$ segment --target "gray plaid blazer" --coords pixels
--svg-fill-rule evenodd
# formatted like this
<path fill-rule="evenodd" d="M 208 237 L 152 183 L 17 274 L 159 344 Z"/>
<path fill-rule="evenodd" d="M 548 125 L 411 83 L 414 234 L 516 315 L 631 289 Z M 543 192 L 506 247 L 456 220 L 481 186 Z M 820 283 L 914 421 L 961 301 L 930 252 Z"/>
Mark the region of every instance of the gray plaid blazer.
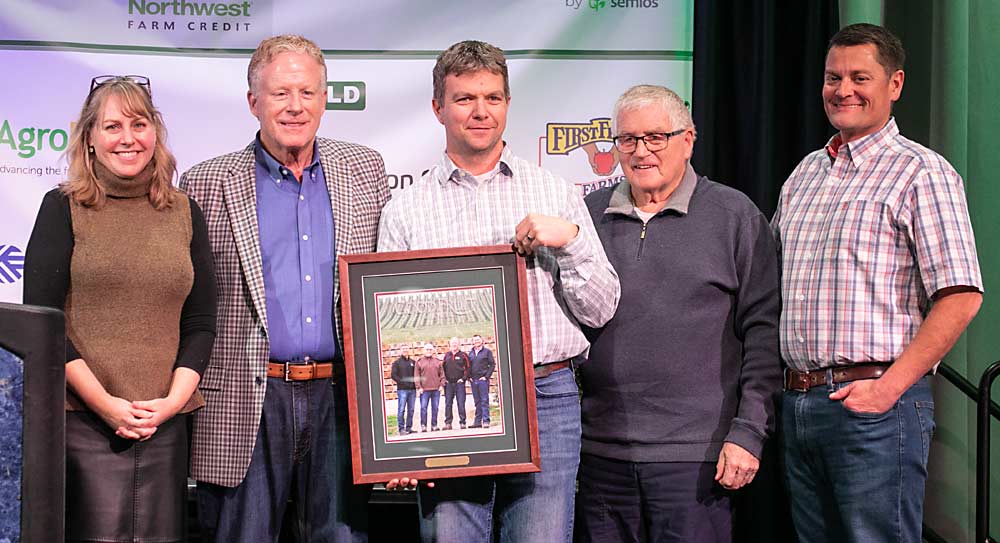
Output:
<path fill-rule="evenodd" d="M 180 187 L 203 209 L 215 262 L 218 285 L 217 335 L 210 361 L 199 386 L 206 399 L 206 407 L 196 412 L 191 452 L 191 476 L 198 481 L 233 487 L 243 481 L 249 465 L 259 426 L 267 380 L 266 372 L 269 350 L 267 317 L 256 207 L 254 143 L 242 150 L 221 156 L 196 165 L 181 176 Z M 381 210 L 390 197 L 383 160 L 374 150 L 359 145 L 318 138 L 320 161 L 329 191 L 336 225 L 336 254 L 374 252 Z M 338 337 L 342 337 L 339 274 L 335 268 L 335 319 Z"/>

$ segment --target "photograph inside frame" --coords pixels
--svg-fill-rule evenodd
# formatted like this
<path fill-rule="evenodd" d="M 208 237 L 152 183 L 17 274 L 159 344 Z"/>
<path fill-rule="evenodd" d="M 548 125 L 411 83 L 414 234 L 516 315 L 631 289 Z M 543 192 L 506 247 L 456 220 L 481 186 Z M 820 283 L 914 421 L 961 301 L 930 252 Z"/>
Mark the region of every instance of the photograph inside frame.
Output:
<path fill-rule="evenodd" d="M 370 407 L 364 419 L 362 449 L 371 444 L 372 460 L 387 466 L 394 461 L 461 455 L 518 455 L 518 440 L 526 438 L 523 408 L 513 407 L 514 395 L 523 399 L 522 385 L 511 387 L 514 372 L 523 380 L 524 370 L 512 372 L 512 356 L 522 365 L 524 353 L 520 349 L 520 334 L 514 336 L 518 345 L 512 345 L 511 319 L 520 324 L 519 316 L 510 312 L 513 292 L 506 288 L 504 265 L 489 264 L 466 267 L 458 263 L 474 257 L 423 260 L 421 265 L 439 265 L 448 261 L 448 270 L 403 271 L 397 264 L 391 273 L 360 273 L 364 301 L 366 349 L 364 382 L 358 382 L 358 401 Z M 463 319 L 444 317 L 453 296 L 456 308 L 479 299 L 486 308 L 477 317 L 467 313 Z M 403 302 L 398 309 L 408 313 L 400 323 L 392 318 L 397 311 L 386 308 L 390 301 Z M 401 360 L 400 344 L 410 344 L 409 360 Z M 475 460 L 469 457 L 469 465 L 495 462 L 486 458 Z M 403 365 L 413 368 L 413 377 L 408 384 Z M 484 342 L 478 355 L 472 351 L 478 337 Z M 476 398 L 486 402 L 478 413 L 474 407 Z M 397 362 L 397 380 L 392 380 L 392 365 Z M 422 299 L 427 303 L 410 305 L 405 302 Z M 403 399 L 404 412 L 400 414 L 400 395 Z M 399 428 L 399 418 L 403 418 L 403 433 Z M 401 387 L 413 386 L 412 393 Z M 412 419 L 408 405 L 413 404 Z"/>
<path fill-rule="evenodd" d="M 384 405 L 382 432 L 386 442 L 433 440 L 504 434 L 503 400 L 500 391 L 501 376 L 496 361 L 504 356 L 498 338 L 494 288 L 491 284 L 456 288 L 440 288 L 377 293 L 374 297 L 378 317 L 377 344 L 381 346 L 381 397 Z"/>

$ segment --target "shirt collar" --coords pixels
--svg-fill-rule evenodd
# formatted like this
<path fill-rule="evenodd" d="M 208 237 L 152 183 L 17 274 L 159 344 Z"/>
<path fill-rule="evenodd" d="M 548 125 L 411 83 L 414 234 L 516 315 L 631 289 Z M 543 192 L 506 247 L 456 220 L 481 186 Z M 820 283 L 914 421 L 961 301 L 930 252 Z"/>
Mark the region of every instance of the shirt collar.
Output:
<path fill-rule="evenodd" d="M 889 121 L 880 130 L 851 142 L 843 143 L 839 133 L 830 138 L 826 146 L 826 150 L 832 161 L 842 154 L 851 161 L 854 166 L 858 167 L 869 158 L 877 154 L 894 140 L 900 133 L 894 117 L 890 117 Z"/>
<path fill-rule="evenodd" d="M 673 210 L 682 215 L 686 215 L 689 209 L 690 201 L 697 183 L 697 176 L 689 162 L 685 167 L 685 171 L 679 184 L 671 194 L 663 207 L 657 214 L 662 213 L 667 210 Z M 606 215 L 615 213 L 630 216 L 637 216 L 635 212 L 635 206 L 629 184 L 627 180 L 621 182 L 614 188 L 608 207 L 605 211 Z"/>
<path fill-rule="evenodd" d="M 293 178 L 294 174 L 270 154 L 264 147 L 260 138 L 259 130 L 255 139 L 255 157 L 256 163 L 264 167 L 272 180 L 281 180 L 287 178 Z M 303 171 L 310 170 L 319 164 L 318 140 L 314 139 L 313 150 L 313 161 Z M 305 175 L 302 180 L 306 179 Z"/>
<path fill-rule="evenodd" d="M 445 150 L 438 163 L 438 166 L 444 174 L 439 178 L 439 182 L 443 185 L 449 182 L 453 182 L 457 184 L 469 183 L 470 184 L 475 183 L 475 176 L 455 165 Z M 513 176 L 512 169 L 510 165 L 513 161 L 514 155 L 505 142 L 498 163 L 493 170 L 507 176 Z"/>

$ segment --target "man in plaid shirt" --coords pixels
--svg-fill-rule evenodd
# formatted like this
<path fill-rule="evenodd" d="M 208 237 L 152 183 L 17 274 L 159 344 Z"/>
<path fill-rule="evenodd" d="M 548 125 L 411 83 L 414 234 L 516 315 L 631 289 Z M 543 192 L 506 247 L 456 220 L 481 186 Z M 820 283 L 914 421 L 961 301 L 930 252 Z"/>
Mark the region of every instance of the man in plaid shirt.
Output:
<path fill-rule="evenodd" d="M 498 526 L 500 541 L 554 543 L 571 539 L 575 485 L 581 438 L 580 405 L 571 360 L 585 353 L 589 345 L 579 326 L 599 327 L 613 317 L 621 293 L 618 278 L 607 258 L 577 187 L 515 156 L 502 140 L 510 96 L 506 61 L 500 49 L 477 40 L 457 43 L 439 55 L 433 71 L 434 85 L 433 109 L 446 134 L 446 151 L 422 178 L 387 205 L 380 223 L 378 247 L 380 251 L 409 250 L 511 243 L 527 260 L 530 321 L 542 471 L 538 473 L 442 480 L 434 488 L 420 487 L 421 532 L 427 542 L 491 542 L 494 523 Z M 414 482 L 407 478 L 387 484 L 388 489 Z"/>
<path fill-rule="evenodd" d="M 961 177 L 942 156 L 901 136 L 890 110 L 902 91 L 904 51 L 899 39 L 883 28 L 867 24 L 848 25 L 832 38 L 827 56 L 822 94 L 827 117 L 838 131 L 825 148 L 809 154 L 797 167 L 784 185 L 772 224 L 782 261 L 781 355 L 787 365 L 783 409 L 784 452 L 795 527 L 801 541 L 921 541 L 922 508 L 928 449 L 934 427 L 929 375 L 979 310 L 983 286 Z"/>

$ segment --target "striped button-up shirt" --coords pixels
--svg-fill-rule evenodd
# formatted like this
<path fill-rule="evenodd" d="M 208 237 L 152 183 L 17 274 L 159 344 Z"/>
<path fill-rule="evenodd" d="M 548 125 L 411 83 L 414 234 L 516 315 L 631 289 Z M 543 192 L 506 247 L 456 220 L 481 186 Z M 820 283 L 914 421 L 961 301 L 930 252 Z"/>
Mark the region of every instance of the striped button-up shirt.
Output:
<path fill-rule="evenodd" d="M 809 154 L 795 169 L 784 186 L 772 224 L 782 261 L 781 355 L 796 370 L 811 370 L 854 363 L 894 361 L 912 340 L 930 308 L 934 293 L 950 286 L 983 287 L 962 179 L 942 156 L 900 135 L 893 118 L 880 131 L 840 146 L 834 158 L 826 148 Z"/>
<path fill-rule="evenodd" d="M 579 324 L 599 328 L 615 314 L 620 294 L 618 277 L 606 256 L 578 190 L 567 182 L 515 156 L 506 147 L 497 166 L 488 176 L 473 176 L 455 166 L 446 153 L 419 181 L 392 198 L 382 212 L 378 242 L 378 251 L 393 251 L 505 244 L 513 242 L 516 225 L 529 213 L 561 217 L 579 226 L 578 236 L 559 249 L 540 248 L 527 260 L 528 292 L 533 358 L 535 365 L 565 360 L 584 353 L 589 346 Z"/>

